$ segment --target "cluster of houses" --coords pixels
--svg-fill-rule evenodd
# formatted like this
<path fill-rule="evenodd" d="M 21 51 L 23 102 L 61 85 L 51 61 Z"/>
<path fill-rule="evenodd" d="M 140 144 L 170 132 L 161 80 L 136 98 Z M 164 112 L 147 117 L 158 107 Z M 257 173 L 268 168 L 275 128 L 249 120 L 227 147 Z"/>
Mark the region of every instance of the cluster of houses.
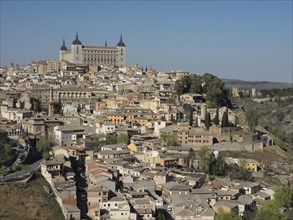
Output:
<path fill-rule="evenodd" d="M 213 220 L 221 210 L 228 212 L 233 211 L 241 216 L 247 215 L 261 205 L 264 201 L 272 198 L 274 191 L 266 188 L 257 182 L 233 181 L 226 179 L 218 179 L 211 181 L 206 181 L 206 174 L 197 174 L 179 173 L 172 169 L 179 161 L 183 162 L 187 150 L 181 149 L 167 149 L 163 154 L 163 150 L 153 146 L 145 147 L 144 153 L 131 150 L 127 145 L 121 144 L 103 145 L 99 151 L 88 150 L 83 146 L 55 146 L 52 150 L 52 157 L 41 165 L 41 172 L 51 186 L 61 207 L 66 219 L 79 219 L 81 211 L 78 207 L 79 199 L 83 200 L 87 206 L 87 215 L 92 219 L 115 219 L 119 220 L 140 219 L 154 219 L 163 209 L 165 214 L 174 219 L 192 219 Z M 87 184 L 82 189 L 87 195 L 80 198 L 76 193 L 81 187 L 78 182 L 78 177 L 83 179 Z M 254 169 L 254 161 L 247 161 L 246 165 Z"/>
<path fill-rule="evenodd" d="M 239 215 L 243 215 L 262 201 L 271 197 L 272 192 L 262 190 L 260 184 L 247 182 L 215 181 L 207 182 L 205 174 L 197 176 L 181 173 L 171 169 L 182 167 L 193 167 L 196 171 L 199 166 L 197 157 L 193 161 L 187 160 L 190 150 L 197 150 L 204 145 L 216 151 L 229 150 L 257 150 L 273 144 L 269 135 L 259 135 L 246 132 L 247 127 L 242 111 L 224 108 L 209 108 L 204 101 L 205 94 L 185 94 L 178 96 L 174 89 L 175 81 L 190 73 L 186 72 L 157 72 L 151 68 L 145 71 L 137 65 L 123 70 L 104 67 L 97 70 L 78 68 L 72 68 L 72 64 L 62 62 L 62 72 L 69 72 L 64 75 L 59 72 L 47 74 L 35 73 L 36 66 L 32 64 L 25 66 L 12 66 L 0 71 L 0 120 L 2 132 L 15 139 L 24 133 L 51 141 L 55 145 L 50 153 L 51 159 L 43 163 L 41 169 L 43 175 L 50 184 L 62 209 L 66 219 L 79 219 L 84 212 L 93 219 L 155 219 L 159 210 L 165 210 L 173 219 L 213 219 L 220 209 L 236 211 Z M 107 136 L 118 137 L 123 135 L 130 139 L 116 144 L 91 147 L 93 137 L 99 140 L 105 140 Z M 207 113 L 213 118 L 219 113 L 219 125 L 212 124 L 209 128 L 204 127 Z M 85 196 L 76 195 L 79 177 L 84 178 L 87 185 L 80 190 L 86 192 Z M 250 171 L 257 171 L 260 167 L 257 161 L 247 160 L 245 166 Z M 228 120 L 234 127 L 221 127 L 221 119 L 226 111 Z M 189 117 L 183 107 L 186 103 L 193 108 L 191 126 Z M 172 138 L 172 146 L 168 146 L 162 136 Z M 226 162 L 240 164 L 236 158 L 225 158 Z M 87 209 L 80 210 L 79 199 L 86 203 Z"/>

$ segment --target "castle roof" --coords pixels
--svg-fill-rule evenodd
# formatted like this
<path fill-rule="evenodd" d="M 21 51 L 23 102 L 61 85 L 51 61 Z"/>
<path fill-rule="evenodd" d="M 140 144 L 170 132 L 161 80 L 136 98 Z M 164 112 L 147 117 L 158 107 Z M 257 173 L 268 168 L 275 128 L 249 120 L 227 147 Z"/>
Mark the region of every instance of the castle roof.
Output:
<path fill-rule="evenodd" d="M 67 50 L 67 47 L 65 45 L 65 40 L 63 38 L 63 43 L 60 49 L 61 50 Z"/>
<path fill-rule="evenodd" d="M 74 41 L 73 40 L 72 44 L 77 45 L 82 45 L 81 41 L 78 39 L 78 33 L 76 33 L 76 37 Z"/>
<path fill-rule="evenodd" d="M 125 47 L 125 45 L 122 38 L 122 34 L 120 34 L 120 40 L 117 45 L 117 46 L 124 47 Z"/>

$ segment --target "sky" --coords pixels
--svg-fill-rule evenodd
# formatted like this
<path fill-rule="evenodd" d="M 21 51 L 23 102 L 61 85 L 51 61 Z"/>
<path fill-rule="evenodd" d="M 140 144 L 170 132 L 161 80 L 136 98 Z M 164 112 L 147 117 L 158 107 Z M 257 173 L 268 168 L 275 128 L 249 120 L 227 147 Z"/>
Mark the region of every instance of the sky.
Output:
<path fill-rule="evenodd" d="M 221 78 L 258 81 L 293 82 L 292 69 L 292 0 L 284 1 L 219 1 L 162 1 L 117 1 L 28 1 L 0 0 L 0 66 L 7 66 L 12 62 L 20 64 L 26 64 L 35 61 L 47 59 L 59 60 L 59 51 L 64 37 L 68 48 L 74 39 L 77 31 L 83 45 L 104 45 L 106 39 L 109 46 L 118 44 L 120 32 L 126 45 L 127 55 L 127 66 L 138 64 L 144 67 L 152 67 L 159 71 L 175 71 L 179 70 L 188 71 L 200 75 L 209 72 Z"/>

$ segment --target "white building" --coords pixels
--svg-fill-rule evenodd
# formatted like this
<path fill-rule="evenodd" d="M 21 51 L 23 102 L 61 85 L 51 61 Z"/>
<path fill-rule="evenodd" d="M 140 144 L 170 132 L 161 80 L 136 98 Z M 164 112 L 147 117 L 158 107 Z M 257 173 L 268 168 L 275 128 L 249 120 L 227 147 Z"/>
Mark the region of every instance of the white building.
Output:
<path fill-rule="evenodd" d="M 64 126 L 57 126 L 54 128 L 55 138 L 55 143 L 61 146 L 70 146 L 75 145 L 77 141 L 79 138 L 83 138 L 85 131 L 85 130 L 83 127 L 79 126 L 71 126 L 68 125 Z"/>
<path fill-rule="evenodd" d="M 110 134 L 114 132 L 115 130 L 115 125 L 109 122 L 107 122 L 102 124 L 98 123 L 96 124 L 97 128 L 96 129 L 96 133 L 99 134 Z"/>
<path fill-rule="evenodd" d="M 109 213 L 111 218 L 111 220 L 129 220 L 130 218 L 130 206 L 128 202 L 128 201 L 125 200 L 123 196 L 112 197 L 108 202 L 104 202 L 100 203 L 101 205 L 100 209 L 105 209 L 110 212 Z"/>

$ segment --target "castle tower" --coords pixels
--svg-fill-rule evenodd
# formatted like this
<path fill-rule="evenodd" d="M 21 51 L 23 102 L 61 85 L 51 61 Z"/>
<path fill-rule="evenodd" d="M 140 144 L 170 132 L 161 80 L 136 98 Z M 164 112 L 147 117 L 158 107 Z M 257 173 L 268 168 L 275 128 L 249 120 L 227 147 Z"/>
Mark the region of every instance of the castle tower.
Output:
<path fill-rule="evenodd" d="M 120 40 L 117 44 L 118 54 L 118 61 L 117 63 L 120 69 L 121 68 L 126 67 L 126 47 L 124 43 L 122 38 L 122 34 L 120 34 Z"/>
<path fill-rule="evenodd" d="M 78 37 L 78 33 L 76 33 L 76 37 L 74 41 L 72 42 L 71 49 L 71 62 L 75 64 L 82 64 L 82 44 Z"/>
<path fill-rule="evenodd" d="M 67 46 L 66 48 L 64 37 L 63 39 L 63 43 L 60 49 L 59 54 L 59 61 L 62 61 L 64 59 L 63 56 L 65 52 L 66 50 L 67 52 Z"/>

